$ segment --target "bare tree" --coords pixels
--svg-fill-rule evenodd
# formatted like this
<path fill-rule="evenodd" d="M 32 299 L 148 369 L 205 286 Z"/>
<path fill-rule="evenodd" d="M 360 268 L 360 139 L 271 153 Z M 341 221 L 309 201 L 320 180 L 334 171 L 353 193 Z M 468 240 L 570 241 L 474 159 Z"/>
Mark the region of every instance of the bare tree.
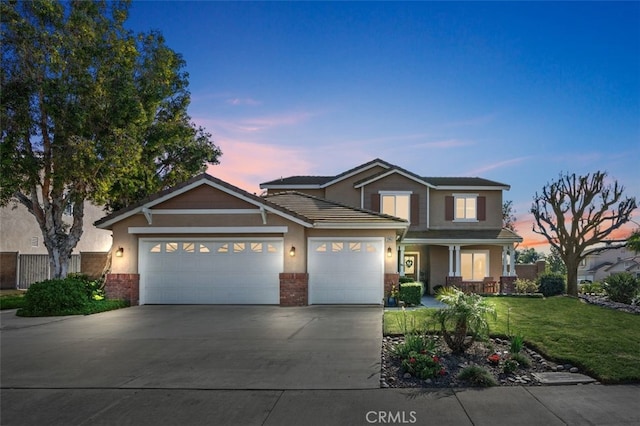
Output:
<path fill-rule="evenodd" d="M 631 213 L 637 206 L 635 197 L 623 197 L 624 188 L 615 181 L 611 184 L 605 184 L 607 173 L 599 171 L 585 176 L 561 174 L 558 180 L 547 184 L 542 190 L 541 194 L 536 193 L 531 209 L 534 219 L 533 232 L 543 235 L 558 252 L 567 267 L 567 293 L 577 297 L 577 272 L 579 264 L 587 255 L 612 248 L 622 247 L 627 243 L 625 239 L 611 239 L 611 233 L 630 220 Z M 605 246 L 599 244 L 603 241 L 610 243 Z"/>

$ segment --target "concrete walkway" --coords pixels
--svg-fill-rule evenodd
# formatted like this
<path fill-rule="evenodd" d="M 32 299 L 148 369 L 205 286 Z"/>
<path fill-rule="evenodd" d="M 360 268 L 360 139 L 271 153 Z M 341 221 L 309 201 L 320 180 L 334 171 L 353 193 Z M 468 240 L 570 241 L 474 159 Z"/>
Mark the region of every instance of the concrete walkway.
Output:
<path fill-rule="evenodd" d="M 0 425 L 17 425 L 325 425 L 412 424 L 429 425 L 640 425 L 640 385 L 613 386 L 593 385 L 441 390 L 379 389 L 381 308 L 337 307 L 280 308 L 276 307 L 143 306 L 84 317 L 18 318 L 10 311 L 1 312 Z"/>

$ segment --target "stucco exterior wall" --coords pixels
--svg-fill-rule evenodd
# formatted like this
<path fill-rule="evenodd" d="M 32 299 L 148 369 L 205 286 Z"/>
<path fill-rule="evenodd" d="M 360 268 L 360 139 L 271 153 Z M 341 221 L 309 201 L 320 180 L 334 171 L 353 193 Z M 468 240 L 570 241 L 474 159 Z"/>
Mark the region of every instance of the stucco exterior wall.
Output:
<path fill-rule="evenodd" d="M 502 227 L 502 190 L 490 191 L 474 191 L 452 190 L 448 191 L 431 189 L 429 194 L 430 202 L 430 208 L 429 217 L 431 229 L 462 229 L 466 228 L 483 229 L 498 229 Z M 486 197 L 486 220 L 477 222 L 454 222 L 445 220 L 445 197 L 455 194 L 464 194 L 467 193 Z"/>
<path fill-rule="evenodd" d="M 353 187 L 355 183 L 363 179 L 385 170 L 385 168 L 379 166 L 375 166 L 365 171 L 344 179 L 337 183 L 326 188 L 324 198 L 340 203 L 359 208 L 361 204 L 360 201 L 360 190 Z"/>
<path fill-rule="evenodd" d="M 42 233 L 35 218 L 22 204 L 11 203 L 4 207 L 0 208 L 0 252 L 18 252 L 22 254 L 48 254 L 43 242 Z M 111 246 L 111 231 L 94 228 L 93 223 L 105 215 L 102 208 L 86 202 L 84 212 L 83 233 L 79 242 L 73 251 L 73 255 L 84 251 L 99 252 L 107 252 Z M 72 219 L 69 215 L 67 219 L 70 224 Z"/>

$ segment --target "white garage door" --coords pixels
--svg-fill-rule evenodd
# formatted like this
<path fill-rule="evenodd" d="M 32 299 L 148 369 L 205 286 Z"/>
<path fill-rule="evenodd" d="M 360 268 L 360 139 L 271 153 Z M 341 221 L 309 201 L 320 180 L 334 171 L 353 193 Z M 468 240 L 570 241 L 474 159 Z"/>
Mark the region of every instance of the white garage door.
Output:
<path fill-rule="evenodd" d="M 384 240 L 379 238 L 323 239 L 319 238 L 310 238 L 308 248 L 309 296 L 309 304 L 381 304 L 383 297 L 384 265 Z"/>
<path fill-rule="evenodd" d="M 279 304 L 279 275 L 283 269 L 283 240 L 276 238 L 253 238 L 228 240 L 154 239 L 141 239 L 139 244 L 140 304 Z"/>

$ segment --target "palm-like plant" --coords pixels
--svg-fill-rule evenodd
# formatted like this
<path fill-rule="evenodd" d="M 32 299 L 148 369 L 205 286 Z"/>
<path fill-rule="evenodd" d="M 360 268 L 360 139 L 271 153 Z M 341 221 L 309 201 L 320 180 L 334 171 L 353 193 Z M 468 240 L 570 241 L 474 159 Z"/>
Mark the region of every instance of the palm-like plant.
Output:
<path fill-rule="evenodd" d="M 494 307 L 486 302 L 482 297 L 476 294 L 467 295 L 454 287 L 442 287 L 435 298 L 449 306 L 434 312 L 435 321 L 439 322 L 444 340 L 454 354 L 462 354 L 479 338 L 489 334 L 488 316 L 496 317 L 496 312 Z"/>

